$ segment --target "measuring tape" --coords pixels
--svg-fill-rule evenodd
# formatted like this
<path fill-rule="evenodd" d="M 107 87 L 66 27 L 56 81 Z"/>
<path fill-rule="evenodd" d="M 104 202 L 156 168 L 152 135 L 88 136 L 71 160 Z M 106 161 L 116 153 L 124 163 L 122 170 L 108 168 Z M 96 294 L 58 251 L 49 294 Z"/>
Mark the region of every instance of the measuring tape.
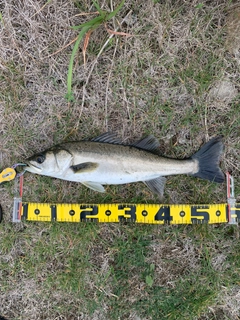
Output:
<path fill-rule="evenodd" d="M 23 203 L 22 204 L 21 220 L 38 221 L 77 222 L 101 222 L 105 223 L 116 222 L 131 222 L 147 224 L 182 224 L 205 223 L 213 224 L 214 223 L 225 223 L 229 222 L 228 204 L 186 205 L 188 204 L 177 205 L 155 204 L 67 204 L 31 203 Z M 240 203 L 233 208 L 231 206 L 231 220 L 240 219 Z"/>
<path fill-rule="evenodd" d="M 227 203 L 217 204 L 205 204 L 201 205 L 181 204 L 66 204 L 22 202 L 22 175 L 20 178 L 20 195 L 14 198 L 13 221 L 18 222 L 24 220 L 30 221 L 67 222 L 95 222 L 102 223 L 130 222 L 146 224 L 183 224 L 206 223 L 210 224 L 221 223 L 237 224 L 240 219 L 240 204 L 237 204 L 234 195 L 234 182 L 232 176 L 227 173 Z"/>
<path fill-rule="evenodd" d="M 240 219 L 240 204 L 237 203 L 234 195 L 234 181 L 232 176 L 226 172 L 227 188 L 227 203 L 219 204 L 205 204 L 201 205 L 181 204 L 66 204 L 42 203 L 22 202 L 23 184 L 23 179 L 24 169 L 18 174 L 15 169 L 19 166 L 25 166 L 24 164 L 18 163 L 9 168 L 4 169 L 0 175 L 0 183 L 12 180 L 16 177 L 15 182 L 19 179 L 20 183 L 20 187 L 16 189 L 18 194 L 14 197 L 13 214 L 13 222 L 19 222 L 23 220 L 33 221 L 82 222 L 102 222 L 106 223 L 117 222 L 131 222 L 147 224 L 183 224 L 206 223 L 210 224 L 221 223 L 237 224 Z M 1 220 L 1 211 L 0 213 L 0 222 Z"/>

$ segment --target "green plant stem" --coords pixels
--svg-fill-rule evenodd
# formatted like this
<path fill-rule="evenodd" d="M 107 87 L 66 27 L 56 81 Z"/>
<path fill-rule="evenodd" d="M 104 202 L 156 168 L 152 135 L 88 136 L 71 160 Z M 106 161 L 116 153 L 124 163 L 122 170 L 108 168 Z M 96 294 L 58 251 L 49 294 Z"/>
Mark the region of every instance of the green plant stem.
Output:
<path fill-rule="evenodd" d="M 77 51 L 80 43 L 82 39 L 87 32 L 90 28 L 91 27 L 84 27 L 80 32 L 74 46 L 70 59 L 68 71 L 67 84 L 67 97 L 68 101 L 72 101 L 73 100 L 72 87 L 72 82 L 73 68 L 74 58 Z"/>
<path fill-rule="evenodd" d="M 78 26 L 73 26 L 72 29 L 76 30 L 81 29 L 74 46 L 70 59 L 68 71 L 67 82 L 67 95 L 66 97 L 68 101 L 73 101 L 74 97 L 72 91 L 72 84 L 73 68 L 74 58 L 79 46 L 81 41 L 84 36 L 89 30 L 93 30 L 97 28 L 98 28 L 98 26 L 114 17 L 120 10 L 123 6 L 126 0 L 122 0 L 122 1 L 118 7 L 113 11 L 109 13 L 105 12 L 101 10 L 99 5 L 97 2 L 93 1 L 95 6 L 98 11 L 100 15 L 85 23 Z"/>

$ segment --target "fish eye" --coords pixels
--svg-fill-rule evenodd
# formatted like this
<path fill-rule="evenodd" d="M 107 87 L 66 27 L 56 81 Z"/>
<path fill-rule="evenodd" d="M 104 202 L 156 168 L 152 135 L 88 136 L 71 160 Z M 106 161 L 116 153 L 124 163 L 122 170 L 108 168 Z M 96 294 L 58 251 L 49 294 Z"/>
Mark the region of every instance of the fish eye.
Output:
<path fill-rule="evenodd" d="M 38 155 L 36 159 L 36 161 L 38 164 L 42 164 L 44 162 L 45 158 L 45 156 L 43 155 Z"/>

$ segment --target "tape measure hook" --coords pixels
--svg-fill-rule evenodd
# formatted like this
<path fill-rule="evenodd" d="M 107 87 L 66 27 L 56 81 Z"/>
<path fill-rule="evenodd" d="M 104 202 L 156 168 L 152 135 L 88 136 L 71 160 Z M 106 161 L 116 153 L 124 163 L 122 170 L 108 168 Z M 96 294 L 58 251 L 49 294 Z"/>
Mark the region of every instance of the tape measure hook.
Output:
<path fill-rule="evenodd" d="M 230 174 L 229 172 L 226 173 L 227 183 L 227 194 L 228 212 L 228 223 L 234 225 L 238 225 L 238 223 L 236 211 L 236 201 L 234 191 L 234 179 Z"/>
<path fill-rule="evenodd" d="M 226 173 L 227 179 L 227 198 L 235 198 L 234 189 L 234 180 L 233 176 L 231 176 L 229 172 Z"/>

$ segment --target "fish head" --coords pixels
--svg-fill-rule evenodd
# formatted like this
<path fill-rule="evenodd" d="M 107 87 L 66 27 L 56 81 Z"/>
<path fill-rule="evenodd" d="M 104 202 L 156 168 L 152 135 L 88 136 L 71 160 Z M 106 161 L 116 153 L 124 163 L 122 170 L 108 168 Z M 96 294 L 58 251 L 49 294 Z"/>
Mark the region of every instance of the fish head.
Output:
<path fill-rule="evenodd" d="M 44 175 L 51 176 L 63 174 L 71 165 L 73 157 L 72 156 L 68 151 L 61 149 L 55 149 L 51 150 L 48 150 L 34 155 L 27 159 L 25 162 L 27 165 L 25 169 L 29 172 Z"/>

